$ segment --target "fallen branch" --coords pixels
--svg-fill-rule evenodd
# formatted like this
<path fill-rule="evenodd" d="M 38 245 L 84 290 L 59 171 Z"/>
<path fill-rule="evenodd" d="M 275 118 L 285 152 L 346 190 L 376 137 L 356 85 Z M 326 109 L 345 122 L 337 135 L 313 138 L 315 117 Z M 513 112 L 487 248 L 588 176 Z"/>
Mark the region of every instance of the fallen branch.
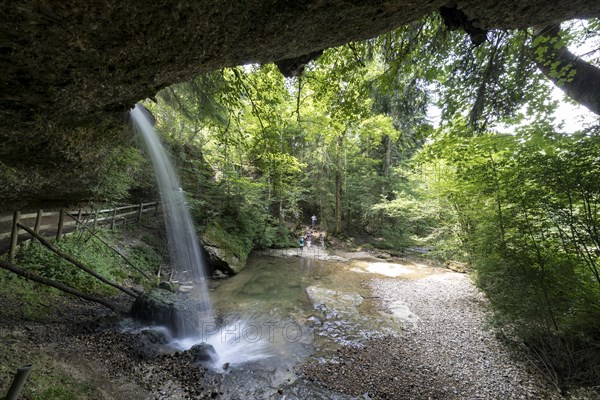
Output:
<path fill-rule="evenodd" d="M 92 235 L 114 252 L 120 256 L 124 261 L 137 271 L 141 273 L 145 278 L 149 280 L 150 278 L 145 272 L 133 264 L 127 257 L 101 238 L 98 234 L 85 225 L 84 221 L 81 221 L 75 216 L 67 212 L 65 213 L 73 219 L 76 223 L 80 225 Z"/>
<path fill-rule="evenodd" d="M 81 298 L 90 301 L 97 303 L 106 307 L 112 311 L 116 311 L 116 307 L 112 304 L 104 300 L 79 291 L 55 281 L 40 276 L 30 271 L 24 270 L 4 260 L 0 259 L 0 268 L 10 271 L 32 281 L 53 287 L 59 290 Z"/>
<path fill-rule="evenodd" d="M 138 296 L 134 292 L 126 288 L 103 277 L 81 263 L 70 255 L 60 250 L 43 237 L 34 231 L 30 228 L 23 225 L 19 223 L 19 227 L 23 229 L 36 238 L 43 245 L 62 258 L 106 284 L 111 286 L 134 298 Z"/>

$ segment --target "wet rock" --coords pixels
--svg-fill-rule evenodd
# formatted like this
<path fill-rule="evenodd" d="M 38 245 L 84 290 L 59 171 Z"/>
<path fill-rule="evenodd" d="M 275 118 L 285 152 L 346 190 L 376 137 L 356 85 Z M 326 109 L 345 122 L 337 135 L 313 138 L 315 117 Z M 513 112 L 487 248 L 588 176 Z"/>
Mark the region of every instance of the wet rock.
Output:
<path fill-rule="evenodd" d="M 218 269 L 216 269 L 213 273 L 212 277 L 215 279 L 224 279 L 228 277 L 228 275 L 227 275 L 220 270 Z"/>
<path fill-rule="evenodd" d="M 469 270 L 468 264 L 461 262 L 450 260 L 444 264 L 444 267 L 449 269 L 455 272 L 464 273 L 465 273 Z"/>
<path fill-rule="evenodd" d="M 184 326 L 191 330 L 199 324 L 199 315 L 198 311 L 204 309 L 205 305 L 199 303 L 191 300 L 182 294 L 176 293 L 157 287 L 150 290 L 137 297 L 132 306 L 131 312 L 133 317 L 141 321 L 155 325 L 160 325 L 169 327 L 175 335 L 186 334 Z"/>
<path fill-rule="evenodd" d="M 238 257 L 233 254 L 231 254 L 224 249 L 214 246 L 204 245 L 204 250 L 206 251 L 207 259 L 208 264 L 214 269 L 226 271 L 233 274 L 237 273 L 242 270 L 245 266 L 245 261 L 243 264 Z"/>
<path fill-rule="evenodd" d="M 204 252 L 205 259 L 211 271 L 220 271 L 230 275 L 238 273 L 246 266 L 246 262 L 249 254 L 252 249 L 251 245 L 242 244 L 239 237 L 239 233 L 230 233 L 222 227 L 214 225 L 209 225 L 206 230 L 200 238 Z"/>
<path fill-rule="evenodd" d="M 142 340 L 150 344 L 156 344 L 160 345 L 165 344 L 169 342 L 169 338 L 167 334 L 164 330 L 154 329 L 147 329 L 140 332 L 140 336 Z"/>
<path fill-rule="evenodd" d="M 173 293 L 176 293 L 178 289 L 176 284 L 169 282 L 163 281 L 159 283 L 158 287 L 161 289 L 163 289 Z"/>
<path fill-rule="evenodd" d="M 348 262 L 349 260 L 350 259 L 341 256 L 333 255 L 324 255 L 317 258 L 322 261 L 331 261 L 344 262 Z"/>
<path fill-rule="evenodd" d="M 87 326 L 91 331 L 96 330 L 103 330 L 114 329 L 118 325 L 120 321 L 119 316 L 113 314 L 109 315 L 102 316 L 98 318 L 91 324 Z"/>
<path fill-rule="evenodd" d="M 149 329 L 141 331 L 136 337 L 137 340 L 133 343 L 131 351 L 137 357 L 141 359 L 149 359 L 156 358 L 161 352 L 161 346 L 168 342 L 168 338 L 165 332 L 159 330 Z"/>
<path fill-rule="evenodd" d="M 387 307 L 392 315 L 392 318 L 397 322 L 401 324 L 410 323 L 414 325 L 418 322 L 419 318 L 410 310 L 408 306 L 404 301 L 400 300 L 395 300 L 388 303 Z"/>
<path fill-rule="evenodd" d="M 358 293 L 348 292 L 342 292 L 316 286 L 310 286 L 305 290 L 314 308 L 321 309 L 338 310 L 338 311 L 355 313 L 358 310 L 356 308 L 363 302 L 363 298 Z"/>
<path fill-rule="evenodd" d="M 197 363 L 200 362 L 207 362 L 212 363 L 216 362 L 218 356 L 213 346 L 204 342 L 193 346 L 187 351 L 192 357 L 193 362 Z"/>

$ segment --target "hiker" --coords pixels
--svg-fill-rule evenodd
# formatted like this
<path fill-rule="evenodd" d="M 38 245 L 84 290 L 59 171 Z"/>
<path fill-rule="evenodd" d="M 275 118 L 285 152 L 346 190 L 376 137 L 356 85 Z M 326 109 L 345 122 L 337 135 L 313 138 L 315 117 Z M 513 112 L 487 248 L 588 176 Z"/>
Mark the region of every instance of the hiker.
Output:
<path fill-rule="evenodd" d="M 306 236 L 305 240 L 306 242 L 307 248 L 310 249 L 311 245 L 312 235 L 311 233 L 307 233 Z"/>
<path fill-rule="evenodd" d="M 317 217 L 314 215 L 312 215 L 311 220 L 311 228 L 314 229 L 317 221 Z"/>
<path fill-rule="evenodd" d="M 298 241 L 299 242 L 300 250 L 303 251 L 305 242 L 304 239 L 305 238 L 301 236 Z"/>

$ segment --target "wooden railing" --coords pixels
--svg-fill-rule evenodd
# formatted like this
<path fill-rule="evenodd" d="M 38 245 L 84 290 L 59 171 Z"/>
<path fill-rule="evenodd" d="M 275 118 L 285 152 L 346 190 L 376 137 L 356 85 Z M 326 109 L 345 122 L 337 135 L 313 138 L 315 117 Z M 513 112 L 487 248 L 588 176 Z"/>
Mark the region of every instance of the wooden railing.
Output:
<path fill-rule="evenodd" d="M 23 242 L 33 237 L 23 229 L 19 229 L 19 224 L 29 227 L 36 232 L 60 240 L 62 236 L 75 232 L 83 225 L 90 227 L 108 227 L 112 229 L 119 224 L 124 225 L 133 221 L 139 222 L 144 213 L 158 213 L 159 202 L 150 202 L 97 210 L 65 210 L 46 212 L 40 209 L 36 212 L 22 213 L 18 211 L 11 213 L 0 214 L 0 255 L 9 252 L 10 259 L 14 258 L 18 244 Z"/>

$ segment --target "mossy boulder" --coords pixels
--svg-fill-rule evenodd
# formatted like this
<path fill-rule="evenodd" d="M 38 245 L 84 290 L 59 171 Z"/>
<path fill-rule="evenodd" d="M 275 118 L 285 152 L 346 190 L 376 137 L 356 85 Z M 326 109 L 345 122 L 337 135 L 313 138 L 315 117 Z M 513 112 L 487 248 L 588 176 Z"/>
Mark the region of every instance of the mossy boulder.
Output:
<path fill-rule="evenodd" d="M 211 271 L 221 271 L 227 274 L 235 274 L 241 271 L 245 266 L 235 254 L 230 251 L 230 249 L 207 245 L 203 245 L 206 252 L 207 262 L 210 267 Z"/>
<path fill-rule="evenodd" d="M 185 294 L 179 293 L 175 293 L 162 287 L 154 287 L 138 296 L 132 306 L 131 313 L 133 317 L 143 322 L 154 325 L 165 326 L 169 328 L 174 336 L 180 336 L 196 332 L 199 325 L 201 312 L 206 306 L 190 299 Z"/>
<path fill-rule="evenodd" d="M 234 274 L 238 273 L 245 267 L 248 256 L 252 249 L 252 243 L 249 241 L 245 241 L 243 237 L 228 232 L 223 227 L 211 224 L 201 236 L 201 238 L 206 255 L 206 260 L 212 272 L 218 270 L 228 274 Z"/>
<path fill-rule="evenodd" d="M 202 342 L 191 347 L 188 351 L 192 356 L 194 362 L 205 363 L 214 363 L 218 360 L 218 356 L 213 346 L 204 342 Z"/>

